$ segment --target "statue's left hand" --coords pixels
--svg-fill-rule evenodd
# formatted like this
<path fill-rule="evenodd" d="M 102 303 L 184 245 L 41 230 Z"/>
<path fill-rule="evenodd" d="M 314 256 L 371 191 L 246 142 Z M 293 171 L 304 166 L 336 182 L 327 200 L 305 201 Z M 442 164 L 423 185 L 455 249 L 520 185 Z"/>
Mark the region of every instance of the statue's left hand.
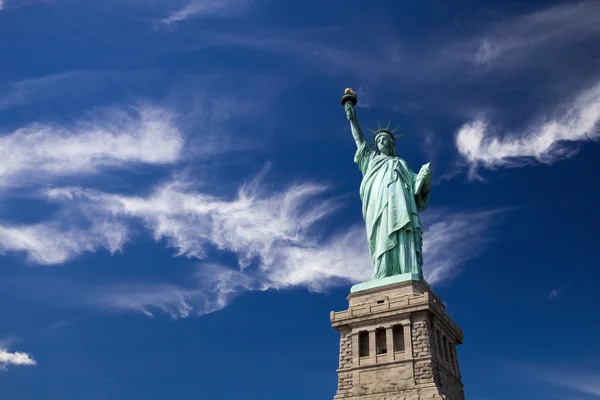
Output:
<path fill-rule="evenodd" d="M 423 166 L 419 172 L 419 174 L 421 177 L 423 184 L 421 191 L 422 194 L 426 194 L 429 190 L 431 182 L 432 173 L 429 167 L 429 164 L 427 164 Z"/>

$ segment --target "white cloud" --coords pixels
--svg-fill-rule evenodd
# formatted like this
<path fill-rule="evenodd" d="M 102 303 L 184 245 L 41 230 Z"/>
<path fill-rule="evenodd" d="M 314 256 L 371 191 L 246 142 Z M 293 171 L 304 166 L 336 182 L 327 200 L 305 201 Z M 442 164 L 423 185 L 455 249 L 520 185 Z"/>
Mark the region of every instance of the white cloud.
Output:
<path fill-rule="evenodd" d="M 128 75 L 118 71 L 82 70 L 71 70 L 54 74 L 31 78 L 26 78 L 18 81 L 0 82 L 0 111 L 6 110 L 17 107 L 28 106 L 33 104 L 51 102 L 60 97 L 67 97 L 75 103 L 81 99 L 89 100 L 95 94 L 113 86 L 123 85 Z M 148 72 L 138 71 L 135 76 L 138 81 L 146 78 Z"/>
<path fill-rule="evenodd" d="M 237 254 L 241 268 L 245 269 L 255 262 L 264 275 L 260 277 L 267 286 L 277 288 L 292 286 L 303 286 L 318 291 L 343 281 L 357 282 L 370 279 L 372 273 L 363 223 L 342 229 L 325 239 L 315 232 L 314 225 L 337 210 L 340 204 L 334 199 L 321 199 L 326 187 L 313 184 L 293 185 L 281 192 L 268 195 L 261 194 L 258 179 L 240 190 L 238 197 L 230 201 L 225 201 L 190 190 L 190 185 L 180 182 L 172 182 L 159 187 L 146 198 L 121 196 L 74 188 L 53 189 L 46 192 L 51 199 L 83 204 L 85 209 L 103 215 L 109 214 L 116 218 L 139 218 L 153 233 L 155 240 L 167 239 L 170 246 L 175 247 L 178 255 L 204 259 L 210 246 Z M 455 276 L 461 263 L 480 253 L 487 238 L 486 233 L 497 212 L 458 213 L 435 217 L 424 235 L 425 273 L 429 282 L 437 284 L 446 282 Z"/>
<path fill-rule="evenodd" d="M 89 306 L 103 310 L 118 312 L 140 312 L 152 318 L 156 312 L 165 313 L 175 319 L 184 318 L 194 315 L 203 315 L 220 310 L 229 304 L 232 299 L 240 292 L 250 290 L 256 290 L 267 289 L 258 284 L 250 274 L 213 264 L 204 264 L 190 279 L 188 285 L 145 283 L 123 284 L 80 291 L 85 297 L 75 305 L 82 306 Z"/>
<path fill-rule="evenodd" d="M 427 222 L 428 227 L 423 234 L 424 275 L 428 283 L 434 286 L 445 284 L 451 280 L 460 272 L 460 268 L 466 261 L 479 255 L 485 250 L 485 245 L 490 240 L 489 230 L 499 213 L 498 211 L 451 213 L 435 216 L 433 221 Z"/>
<path fill-rule="evenodd" d="M 492 68 L 512 66 L 516 66 L 526 60 L 537 61 L 548 56 L 552 57 L 556 53 L 556 49 L 574 41 L 580 42 L 589 38 L 594 38 L 600 36 L 600 5 L 594 1 L 585 1 L 581 2 L 571 2 L 530 13 L 516 18 L 501 22 L 491 28 L 487 34 L 479 39 L 479 45 L 474 56 L 474 62 L 479 65 Z"/>
<path fill-rule="evenodd" d="M 582 44 L 589 44 L 591 49 L 600 35 L 600 5 L 597 1 L 573 2 L 550 8 L 541 8 L 533 12 L 504 18 L 498 22 L 477 23 L 479 31 L 474 34 L 435 35 L 416 49 L 406 45 L 406 38 L 398 36 L 385 29 L 341 35 L 345 24 L 360 23 L 360 16 L 324 27 L 279 29 L 276 35 L 266 27 L 256 27 L 246 30 L 216 32 L 205 41 L 222 46 L 243 47 L 293 57 L 303 65 L 317 69 L 322 73 L 347 75 L 361 86 L 378 88 L 378 99 L 369 99 L 367 105 L 382 103 L 393 109 L 412 107 L 425 108 L 437 103 L 422 93 L 421 99 L 400 102 L 389 95 L 390 85 L 397 89 L 438 87 L 433 93 L 459 87 L 463 89 L 451 91 L 454 103 L 439 102 L 447 113 L 449 106 L 464 112 L 464 103 L 475 98 L 473 89 L 483 84 L 486 92 L 490 82 L 499 79 L 506 83 L 506 72 L 526 73 L 532 70 L 553 71 L 550 84 L 557 85 L 556 80 L 565 81 L 566 74 L 575 75 L 573 71 L 590 70 L 589 61 L 594 51 L 584 51 L 585 60 L 576 57 Z M 359 90 L 359 107 L 365 104 Z M 456 98 L 459 93 L 467 93 L 466 99 Z M 395 79 L 401 69 L 404 79 Z M 494 75 L 485 73 L 499 71 L 503 74 Z M 572 81 L 583 82 L 571 76 Z M 582 60 L 574 65 L 573 59 Z"/>
<path fill-rule="evenodd" d="M 230 17 L 239 14 L 239 12 L 245 9 L 251 4 L 252 0 L 191 0 L 188 4 L 181 9 L 173 13 L 168 17 L 162 20 L 163 23 L 170 24 L 196 17 L 204 16 L 207 17 Z"/>
<path fill-rule="evenodd" d="M 4 1 L 2 0 L 0 0 L 0 10 L 2 10 L 4 6 Z"/>
<path fill-rule="evenodd" d="M 167 284 L 140 284 L 120 285 L 92 290 L 80 291 L 86 293 L 86 299 L 80 305 L 90 305 L 106 310 L 139 312 L 152 317 L 156 311 L 164 312 L 174 318 L 184 318 L 191 315 L 202 315 L 222 309 L 240 292 L 271 289 L 280 290 L 292 287 L 305 287 L 312 291 L 323 292 L 332 287 L 344 284 L 362 282 L 372 278 L 372 269 L 368 253 L 364 226 L 360 224 L 335 234 L 325 241 L 305 240 L 301 243 L 279 243 L 272 246 L 270 255 L 267 259 L 260 257 L 259 268 L 249 268 L 237 270 L 215 265 L 202 265 L 190 280 L 191 286 Z M 447 284 L 460 273 L 459 266 L 484 251 L 485 244 L 488 239 L 487 229 L 491 225 L 495 212 L 481 212 L 477 213 L 450 214 L 438 219 L 425 233 L 425 277 L 431 285 Z"/>
<path fill-rule="evenodd" d="M 293 185 L 282 191 L 267 195 L 261 193 L 259 185 L 265 169 L 256 180 L 240 189 L 236 198 L 227 201 L 194 191 L 191 184 L 175 180 L 159 187 L 148 197 L 133 197 L 110 194 L 80 189 L 54 189 L 47 192 L 49 198 L 58 201 L 72 201 L 72 205 L 85 204 L 84 209 L 104 218 L 108 215 L 119 218 L 139 218 L 147 228 L 151 230 L 156 240 L 167 239 L 170 246 L 177 249 L 178 255 L 204 259 L 208 249 L 214 247 L 237 254 L 241 268 L 245 268 L 257 260 L 264 265 L 272 265 L 274 258 L 274 249 L 284 246 L 314 246 L 316 239 L 309 234 L 313 224 L 338 209 L 334 199 L 319 198 L 327 188 L 322 185 L 307 183 Z"/>
<path fill-rule="evenodd" d="M 579 368 L 561 369 L 556 369 L 544 367 L 530 367 L 529 370 L 534 376 L 554 386 L 564 388 L 582 394 L 590 395 L 594 398 L 600 399 L 600 372 L 587 370 Z"/>
<path fill-rule="evenodd" d="M 337 285 L 365 281 L 372 277 L 372 269 L 368 253 L 365 229 L 362 223 L 348 227 L 342 227 L 328 235 L 318 230 L 319 222 L 332 215 L 342 205 L 338 198 L 324 198 L 327 186 L 310 183 L 293 184 L 277 192 L 267 194 L 261 184 L 266 168 L 254 181 L 242 187 L 234 198 L 225 200 L 201 193 L 190 183 L 175 180 L 159 186 L 146 197 L 126 196 L 76 188 L 51 189 L 46 192 L 49 199 L 79 212 L 87 212 L 90 220 L 96 219 L 118 221 L 125 226 L 130 220 L 137 220 L 150 230 L 156 240 L 166 239 L 168 244 L 177 250 L 177 255 L 205 260 L 216 249 L 236 254 L 241 270 L 235 270 L 213 266 L 201 267 L 191 286 L 164 284 L 145 284 L 123 285 L 95 292 L 91 304 L 108 309 L 138 311 L 150 315 L 159 310 L 176 317 L 205 313 L 223 308 L 238 291 L 281 289 L 300 286 L 319 293 Z M 425 276 L 432 285 L 446 284 L 457 275 L 461 264 L 483 251 L 488 229 L 492 223 L 494 212 L 433 215 L 433 221 L 424 234 Z M 100 239 L 97 235 L 88 234 L 79 236 Z M 58 263 L 61 257 L 53 257 Z"/>
<path fill-rule="evenodd" d="M 562 287 L 554 288 L 549 291 L 546 296 L 547 301 L 548 300 L 552 300 L 560 296 L 563 292 L 569 288 L 569 286 L 564 286 Z"/>
<path fill-rule="evenodd" d="M 174 318 L 183 318 L 193 315 L 201 315 L 219 310 L 227 305 L 241 292 L 272 289 L 279 290 L 295 287 L 304 287 L 316 292 L 323 292 L 332 287 L 344 284 L 362 282 L 371 279 L 372 269 L 368 253 L 364 226 L 360 224 L 334 234 L 326 240 L 312 240 L 307 238 L 294 242 L 280 242 L 275 238 L 268 257 L 258 254 L 259 262 L 258 268 L 233 269 L 211 264 L 198 266 L 198 272 L 184 285 L 142 283 L 118 285 L 77 292 L 86 295 L 85 300 L 75 302 L 79 305 L 96 307 L 104 310 L 140 312 L 152 317 L 157 312 L 163 312 Z M 441 285 L 449 282 L 459 274 L 459 266 L 482 252 L 489 237 L 487 231 L 496 212 L 478 212 L 446 215 L 438 218 L 425 233 L 425 277 L 431 285 Z M 201 254 L 203 249 L 192 253 Z M 189 224 L 195 224 L 193 217 Z"/>
<path fill-rule="evenodd" d="M 114 110 L 76 122 L 70 127 L 62 127 L 45 124 L 32 124 L 0 137 L 0 186 L 22 186 L 29 183 L 43 181 L 62 176 L 93 174 L 110 167 L 122 167 L 133 164 L 163 164 L 174 163 L 180 159 L 184 139 L 173 123 L 174 116 L 166 110 L 158 108 L 142 107 L 132 112 L 127 112 Z"/>
<path fill-rule="evenodd" d="M 0 369 L 6 369 L 10 365 L 16 365 L 20 366 L 25 365 L 31 366 L 36 364 L 35 360 L 28 354 L 23 352 L 9 352 L 8 349 L 0 348 Z"/>
<path fill-rule="evenodd" d="M 265 273 L 265 280 L 270 287 L 280 289 L 295 286 L 304 286 L 313 291 L 321 292 L 333 286 L 349 282 L 359 282 L 371 279 L 373 273 L 367 245 L 365 227 L 361 224 L 336 233 L 326 240 L 322 241 L 316 241 L 297 246 L 281 246 L 274 249 L 272 262 L 262 266 Z"/>
<path fill-rule="evenodd" d="M 58 74 L 46 76 L 38 78 L 25 79 L 20 81 L 0 85 L 2 96 L 0 100 L 0 110 L 4 110 L 10 108 L 27 104 L 32 101 L 49 96 L 49 92 L 61 83 L 70 79 L 79 73 L 67 72 Z M 0 10 L 1 8 L 1 0 L 0 1 Z"/>
<path fill-rule="evenodd" d="M 60 223 L 56 222 L 27 225 L 0 225 L 0 254 L 8 252 L 25 252 L 29 261 L 39 264 L 50 265 L 63 263 L 85 252 L 93 252 L 103 247 L 113 253 L 120 250 L 127 240 L 128 230 L 126 226 L 116 221 L 97 219 L 88 229 L 76 228 L 63 228 Z"/>
<path fill-rule="evenodd" d="M 600 132 L 598 125 L 600 118 L 600 82 L 596 85 L 580 94 L 574 101 L 562 108 L 563 111 L 546 118 L 530 127 L 527 131 L 519 134 L 510 134 L 503 137 L 494 132 L 485 120 L 479 120 L 467 123 L 460 128 L 456 136 L 456 145 L 459 152 L 466 160 L 470 164 L 472 176 L 476 176 L 477 167 L 481 165 L 488 168 L 503 167 L 514 167 L 535 161 L 547 163 L 552 163 L 560 159 L 573 155 L 577 150 L 568 145 L 591 139 L 598 139 Z"/>
<path fill-rule="evenodd" d="M 600 373 L 593 374 L 592 373 L 578 375 L 570 374 L 564 375 L 559 377 L 555 376 L 551 383 L 560 386 L 577 391 L 578 392 L 592 395 L 600 399 Z"/>

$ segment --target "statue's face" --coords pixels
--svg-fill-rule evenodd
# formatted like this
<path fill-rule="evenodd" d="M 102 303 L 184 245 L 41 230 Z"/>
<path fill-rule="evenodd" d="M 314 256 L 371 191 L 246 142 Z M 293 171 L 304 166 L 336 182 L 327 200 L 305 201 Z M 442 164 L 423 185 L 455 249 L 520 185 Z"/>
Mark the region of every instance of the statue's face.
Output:
<path fill-rule="evenodd" d="M 392 138 L 387 134 L 380 134 L 376 139 L 376 145 L 379 152 L 386 155 L 391 156 L 393 155 L 394 143 Z"/>

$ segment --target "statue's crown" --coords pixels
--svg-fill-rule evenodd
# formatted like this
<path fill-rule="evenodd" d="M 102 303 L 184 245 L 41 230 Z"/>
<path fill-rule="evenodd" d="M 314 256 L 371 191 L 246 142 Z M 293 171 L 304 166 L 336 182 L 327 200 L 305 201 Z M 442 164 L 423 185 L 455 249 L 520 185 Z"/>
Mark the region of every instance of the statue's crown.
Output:
<path fill-rule="evenodd" d="M 390 123 L 389 121 L 386 127 L 381 127 L 381 125 L 377 121 L 378 127 L 377 131 L 371 130 L 374 134 L 374 138 L 381 134 L 387 134 L 395 141 L 396 136 L 402 136 L 400 135 L 395 135 L 395 133 L 398 128 L 398 127 L 393 129 L 389 129 Z"/>
<path fill-rule="evenodd" d="M 390 130 L 386 128 L 381 128 L 375 131 L 374 132 L 374 136 L 377 136 L 381 134 L 385 133 L 389 135 L 394 138 L 394 131 L 396 130 Z"/>

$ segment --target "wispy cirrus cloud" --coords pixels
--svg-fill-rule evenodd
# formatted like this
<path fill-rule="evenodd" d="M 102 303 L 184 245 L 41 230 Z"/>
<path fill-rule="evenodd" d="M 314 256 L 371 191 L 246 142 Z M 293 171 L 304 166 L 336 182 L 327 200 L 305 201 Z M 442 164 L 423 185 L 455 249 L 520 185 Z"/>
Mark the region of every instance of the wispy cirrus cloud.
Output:
<path fill-rule="evenodd" d="M 203 16 L 206 17 L 217 17 L 224 18 L 236 16 L 241 12 L 244 11 L 252 4 L 253 0 L 190 0 L 184 7 L 174 12 L 161 21 L 166 24 L 171 24 L 189 19 Z"/>
<path fill-rule="evenodd" d="M 0 186 L 22 186 L 34 182 L 41 182 L 63 176 L 78 176 L 98 173 L 102 169 L 143 164 L 168 164 L 176 162 L 180 159 L 184 141 L 182 134 L 173 123 L 174 114 L 165 109 L 149 107 L 142 107 L 128 112 L 121 110 L 110 110 L 73 123 L 69 126 L 42 124 L 32 124 L 0 137 Z"/>
<path fill-rule="evenodd" d="M 0 254 L 5 254 L 11 252 L 22 252 L 26 254 L 29 261 L 40 265 L 52 265 L 64 263 L 85 252 L 94 252 L 102 248 L 114 253 L 121 250 L 128 237 L 128 230 L 127 226 L 117 221 L 99 220 L 84 228 L 80 227 L 65 227 L 59 221 L 55 221 L 30 225 L 0 225 Z"/>
<path fill-rule="evenodd" d="M 225 307 L 240 293 L 250 290 L 263 290 L 268 288 L 250 275 L 241 271 L 214 264 L 203 264 L 197 268 L 195 273 L 190 276 L 186 284 L 155 283 L 141 282 L 88 288 L 84 291 L 79 291 L 77 306 L 88 307 L 111 312 L 138 312 L 153 318 L 158 313 L 164 313 L 175 319 L 185 318 L 191 316 L 199 316 L 220 310 Z"/>
<path fill-rule="evenodd" d="M 36 361 L 27 353 L 21 352 L 11 352 L 5 348 L 0 348 L 0 370 L 6 370 L 10 366 L 31 366 L 36 365 Z"/>
<path fill-rule="evenodd" d="M 164 240 L 177 251 L 176 255 L 201 260 L 208 263 L 200 267 L 188 285 L 139 283 L 84 290 L 90 296 L 80 303 L 108 310 L 134 311 L 153 316 L 155 311 L 165 312 L 175 318 L 208 313 L 224 307 L 239 293 L 246 291 L 303 287 L 316 292 L 323 292 L 334 286 L 369 280 L 372 274 L 364 224 L 341 227 L 326 235 L 318 227 L 342 207 L 341 199 L 329 196 L 327 185 L 311 183 L 297 183 L 275 192 L 268 192 L 262 183 L 267 167 L 254 180 L 242 186 L 235 197 L 228 199 L 218 198 L 198 190 L 197 186 L 185 181 L 174 180 L 158 186 L 148 196 L 128 196 L 78 188 L 49 189 L 46 193 L 48 199 L 73 212 L 80 213 L 93 225 L 102 223 L 102 229 L 45 233 L 43 223 L 29 228 L 42 243 L 29 240 L 19 248 L 13 245 L 13 249 L 26 251 L 32 261 L 44 264 L 60 264 L 84 252 L 104 248 L 115 252 L 129 239 L 126 227 L 136 220 L 150 231 L 156 241 Z M 448 283 L 461 272 L 458 267 L 482 251 L 496 212 L 441 214 L 435 212 L 425 233 L 425 276 L 432 285 Z M 235 254 L 239 264 L 238 269 L 210 264 L 214 250 Z M 0 235 L 0 244 L 8 248 L 7 236 Z M 13 233 L 8 239 L 15 241 Z"/>
<path fill-rule="evenodd" d="M 461 212 L 439 214 L 435 215 L 430 219 L 426 217 L 426 224 L 427 228 L 423 234 L 424 275 L 428 283 L 435 286 L 447 284 L 461 272 L 461 268 L 467 261 L 480 255 L 484 252 L 487 244 L 493 239 L 490 235 L 491 227 L 497 223 L 501 213 L 500 209 L 491 211 Z"/>
<path fill-rule="evenodd" d="M 572 145 L 587 140 L 597 140 L 600 135 L 599 123 L 600 119 L 600 83 L 597 84 L 577 96 L 573 102 L 567 104 L 553 115 L 547 116 L 531 126 L 525 132 L 518 134 L 500 135 L 491 128 L 485 120 L 472 121 L 463 125 L 458 131 L 455 138 L 456 146 L 461 156 L 466 160 L 470 167 L 471 177 L 477 178 L 477 167 L 482 166 L 487 168 L 510 167 L 517 167 L 535 162 L 552 163 L 572 155 L 578 150 Z"/>
<path fill-rule="evenodd" d="M 139 312 L 153 317 L 158 312 L 165 313 L 174 319 L 202 315 L 222 309 L 240 294 L 249 291 L 282 290 L 294 287 L 304 287 L 315 292 L 324 292 L 332 287 L 369 280 L 373 274 L 366 244 L 366 233 L 363 225 L 359 224 L 337 233 L 325 240 L 306 241 L 302 244 L 277 244 L 272 247 L 270 260 L 261 259 L 259 267 L 239 270 L 214 264 L 200 265 L 186 285 L 142 283 L 95 288 L 77 292 L 86 294 L 73 303 L 113 312 Z M 448 283 L 460 273 L 459 266 L 482 253 L 489 239 L 489 229 L 497 212 L 479 212 L 447 215 L 439 218 L 425 233 L 425 276 L 429 283 L 436 286 Z"/>
<path fill-rule="evenodd" d="M 31 3 L 35 4 L 35 3 L 52 1 L 54 0 L 0 0 L 0 11 L 5 10 L 9 10 L 9 9 L 27 5 Z"/>
<path fill-rule="evenodd" d="M 569 285 L 565 286 L 564 286 L 551 289 L 547 294 L 546 297 L 547 300 L 552 300 L 559 297 L 560 296 L 568 289 L 569 289 Z"/>
<path fill-rule="evenodd" d="M 519 63 L 530 61 L 540 62 L 540 56 L 544 58 L 557 56 L 557 50 L 575 41 L 579 42 L 600 37 L 600 4 L 595 1 L 581 1 L 579 2 L 570 2 L 543 9 L 511 19 L 500 22 L 496 25 L 488 28 L 488 32 L 478 39 L 479 43 L 473 59 L 476 65 L 484 66 L 490 68 L 517 67 Z"/>
<path fill-rule="evenodd" d="M 199 265 L 196 271 L 185 284 L 151 283 L 138 282 L 129 284 L 120 284 L 76 290 L 76 300 L 70 299 L 69 306 L 88 307 L 110 312 L 138 312 L 151 317 L 164 313 L 175 319 L 203 315 L 220 310 L 230 304 L 238 295 L 249 291 L 282 290 L 294 287 L 304 287 L 315 292 L 325 292 L 332 287 L 350 283 L 362 282 L 371 278 L 372 270 L 366 246 L 366 234 L 362 225 L 355 225 L 345 232 L 336 234 L 319 245 L 307 246 L 277 246 L 273 248 L 274 256 L 273 263 L 269 265 L 261 264 L 261 268 L 248 268 L 241 270 L 214 264 Z M 476 215 L 453 215 L 449 223 L 439 222 L 426 231 L 430 245 L 436 249 L 426 254 L 425 273 L 428 282 L 436 286 L 448 283 L 460 273 L 458 266 L 484 251 L 481 247 L 489 236 L 483 227 L 489 222 L 490 216 L 480 212 Z M 476 225 L 470 229 L 463 229 L 466 224 Z M 471 236 L 474 232 L 480 237 L 476 239 Z M 455 220 L 463 221 L 457 224 Z"/>
<path fill-rule="evenodd" d="M 564 388 L 573 394 L 587 395 L 600 400 L 600 371 L 581 368 L 576 368 L 564 369 L 544 367 L 530 367 L 526 369 L 532 376 L 544 382 L 549 385 L 560 388 Z"/>
<path fill-rule="evenodd" d="M 310 65 L 322 72 L 351 74 L 359 78 L 362 85 L 391 85 L 395 88 L 416 84 L 421 85 L 444 80 L 445 85 L 467 83 L 471 86 L 474 81 L 489 80 L 491 76 L 481 72 L 524 71 L 519 66 L 525 63 L 537 65 L 545 69 L 553 66 L 562 74 L 566 53 L 572 54 L 572 44 L 600 38 L 600 7 L 596 1 L 579 1 L 543 8 L 524 14 L 487 21 L 483 18 L 466 34 L 457 33 L 453 35 L 440 31 L 438 36 L 434 33 L 415 50 L 405 45 L 405 38 L 383 25 L 378 30 L 360 32 L 360 38 L 343 29 L 346 24 L 359 23 L 359 20 L 331 24 L 326 27 L 309 27 L 284 30 L 278 27 L 276 36 L 268 27 L 246 31 L 219 32 L 209 38 L 212 44 L 249 48 L 297 58 L 300 62 Z M 542 61 L 553 61 L 554 65 L 542 65 Z M 404 79 L 395 79 L 400 69 Z M 452 82 L 447 82 L 449 75 L 454 78 Z"/>
<path fill-rule="evenodd" d="M 83 98 L 88 99 L 94 95 L 115 85 L 123 85 L 128 78 L 128 73 L 115 71 L 72 70 L 49 75 L 25 78 L 20 80 L 0 83 L 0 112 L 15 108 L 53 101 L 61 97 L 67 97 L 72 101 L 78 101 Z M 143 71 L 137 71 L 135 75 L 137 80 L 144 80 L 150 73 Z"/>
<path fill-rule="evenodd" d="M 54 91 L 58 85 L 71 79 L 79 73 L 65 72 L 58 74 L 35 78 L 24 79 L 19 81 L 6 83 L 0 85 L 0 92 L 3 96 L 0 100 L 0 110 L 5 110 L 10 108 L 27 104 L 34 100 L 38 101 L 50 96 L 50 92 Z"/>
<path fill-rule="evenodd" d="M 283 190 L 272 193 L 265 193 L 259 188 L 267 167 L 253 181 L 241 187 L 235 199 L 225 200 L 197 191 L 191 183 L 175 180 L 159 186 L 147 197 L 125 196 L 75 188 L 54 189 L 47 191 L 48 198 L 70 206 L 81 207 L 82 212 L 95 213 L 89 217 L 110 215 L 115 218 L 140 220 L 150 230 L 156 240 L 166 239 L 171 247 L 177 249 L 177 255 L 205 259 L 208 250 L 212 247 L 237 254 L 242 269 L 257 261 L 267 266 L 274 262 L 274 248 L 284 246 L 311 246 L 317 240 L 309 235 L 315 224 L 339 208 L 334 198 L 324 198 L 323 195 L 328 188 L 324 185 L 305 183 L 294 184 Z"/>

